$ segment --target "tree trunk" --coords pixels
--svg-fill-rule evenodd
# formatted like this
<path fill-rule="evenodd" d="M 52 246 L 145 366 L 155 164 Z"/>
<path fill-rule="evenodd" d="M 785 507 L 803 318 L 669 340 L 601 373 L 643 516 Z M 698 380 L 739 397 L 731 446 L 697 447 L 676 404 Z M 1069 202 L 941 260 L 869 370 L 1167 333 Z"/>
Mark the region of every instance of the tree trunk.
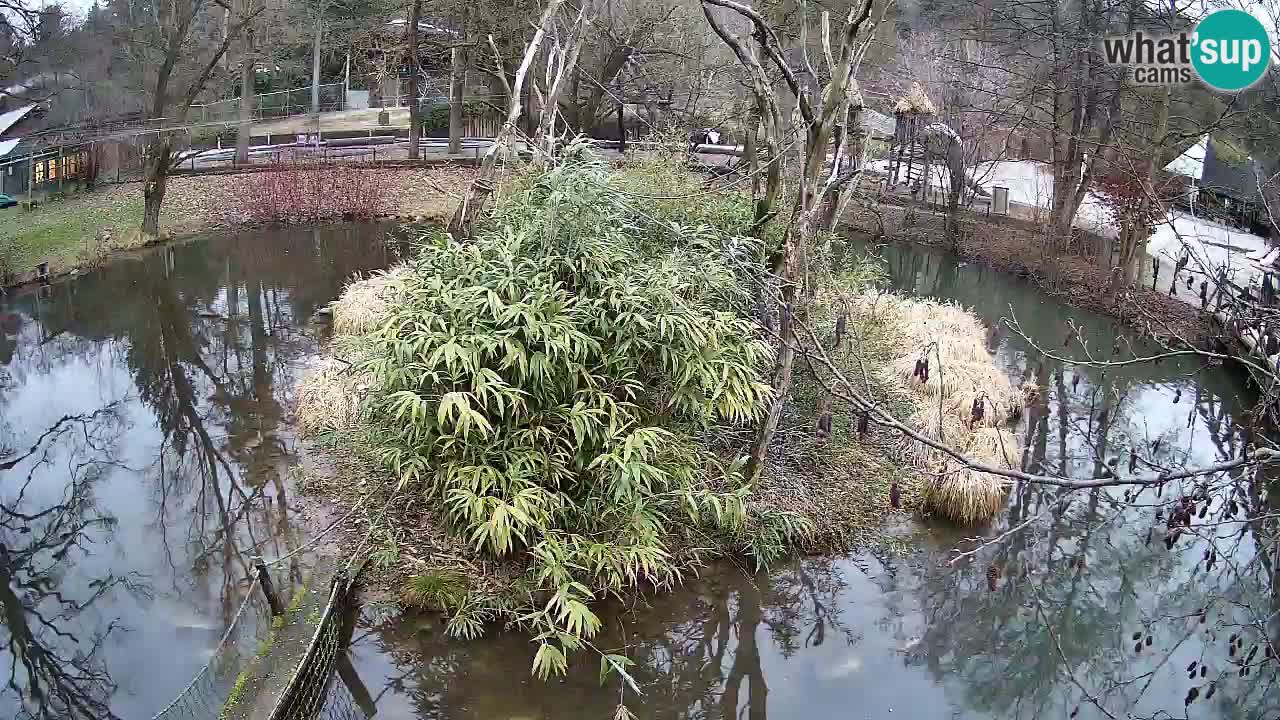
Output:
<path fill-rule="evenodd" d="M 407 48 L 410 70 L 410 75 L 408 84 L 409 106 L 409 160 L 417 160 L 420 155 L 421 121 L 420 115 L 421 109 L 419 97 L 418 27 L 422 0 L 415 0 L 411 6 L 406 30 L 407 34 Z"/>
<path fill-rule="evenodd" d="M 617 130 L 619 138 L 619 152 L 625 155 L 626 149 L 626 137 L 625 120 L 624 116 L 625 112 L 623 103 L 619 102 L 617 106 Z"/>
<path fill-rule="evenodd" d="M 778 309 L 779 318 L 777 355 L 773 380 L 774 395 L 764 421 L 758 430 L 745 471 L 748 481 L 753 482 L 759 478 L 767 459 L 769 448 L 778 426 L 789 395 L 794 368 L 796 337 L 794 331 L 793 315 L 802 275 L 803 253 L 814 228 L 811 210 L 797 208 L 783 242 Z"/>
<path fill-rule="evenodd" d="M 318 10 L 314 32 L 312 62 L 311 114 L 316 114 L 320 113 L 320 100 L 319 96 L 321 55 L 322 29 L 323 3 L 321 3 Z"/>
<path fill-rule="evenodd" d="M 171 152 L 171 139 L 166 135 L 159 135 L 148 143 L 148 155 L 144 179 L 144 212 L 141 229 L 142 233 L 149 238 L 159 238 L 160 213 L 166 189 Z"/>
<path fill-rule="evenodd" d="M 247 164 L 249 159 L 249 149 L 253 115 L 254 99 L 254 35 L 251 30 L 246 32 L 244 47 L 241 59 L 240 95 L 239 106 L 239 125 L 237 129 L 236 152 L 235 156 L 237 164 Z"/>
<path fill-rule="evenodd" d="M 450 222 L 449 231 L 459 238 L 469 238 L 473 234 L 476 221 L 495 190 L 497 157 L 506 152 L 506 146 L 517 133 L 523 110 L 522 97 L 525 78 L 560 7 L 565 0 L 549 0 L 541 18 L 537 31 L 527 44 L 523 58 L 516 72 L 514 82 L 506 88 L 509 100 L 507 118 L 481 163 L 480 171 L 470 185 L 466 194 Z M 489 39 L 492 46 L 492 35 Z M 494 46 L 495 57 L 497 52 Z"/>
<path fill-rule="evenodd" d="M 464 96 L 467 60 L 466 49 L 462 47 L 454 47 L 451 52 L 450 93 L 449 130 L 449 154 L 461 154 Z"/>

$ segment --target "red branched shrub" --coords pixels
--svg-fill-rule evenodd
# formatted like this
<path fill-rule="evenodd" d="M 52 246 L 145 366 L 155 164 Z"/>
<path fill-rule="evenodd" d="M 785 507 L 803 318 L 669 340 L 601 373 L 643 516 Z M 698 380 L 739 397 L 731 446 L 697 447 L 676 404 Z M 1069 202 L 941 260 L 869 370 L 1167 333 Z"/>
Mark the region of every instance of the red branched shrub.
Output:
<path fill-rule="evenodd" d="M 1146 237 L 1154 226 L 1164 219 L 1165 207 L 1178 192 L 1176 178 L 1157 172 L 1149 181 L 1150 169 L 1150 160 L 1135 160 L 1125 155 L 1119 160 L 1113 162 L 1105 173 L 1096 180 L 1095 190 L 1103 205 L 1110 209 L 1119 226 L 1143 232 L 1142 237 Z"/>
<path fill-rule="evenodd" d="M 234 186 L 232 194 L 245 220 L 264 222 L 312 222 L 341 218 L 370 219 L 389 212 L 397 205 L 399 181 L 395 173 L 383 169 L 360 167 L 340 163 L 294 162 L 269 170 L 245 174 Z"/>

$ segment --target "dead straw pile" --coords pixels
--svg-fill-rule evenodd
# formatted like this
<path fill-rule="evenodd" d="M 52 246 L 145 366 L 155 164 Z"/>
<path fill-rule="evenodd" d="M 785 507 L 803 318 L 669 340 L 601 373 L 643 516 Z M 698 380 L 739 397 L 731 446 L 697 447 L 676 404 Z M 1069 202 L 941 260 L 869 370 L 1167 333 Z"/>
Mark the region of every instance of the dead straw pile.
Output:
<path fill-rule="evenodd" d="M 385 272 L 378 272 L 365 279 L 355 281 L 348 285 L 340 297 L 331 304 L 334 332 L 341 335 L 362 335 L 378 328 L 389 316 L 392 303 L 410 272 L 410 268 L 401 264 Z"/>
<path fill-rule="evenodd" d="M 981 463 L 995 467 L 1014 468 L 1020 462 L 1021 448 L 1015 436 L 1004 427 L 1022 411 L 1023 391 L 1016 389 L 985 348 L 986 330 L 977 318 L 956 304 L 869 293 L 859 300 L 860 311 L 876 313 L 900 332 L 899 355 L 891 359 L 880 372 L 881 378 L 907 384 L 916 400 L 916 411 L 906 420 L 918 433 L 942 442 Z M 946 454 L 903 435 L 900 450 L 905 459 L 934 477 L 925 488 L 925 506 L 932 512 L 965 526 L 988 521 L 1004 508 L 1005 483 L 1003 478 L 964 467 Z"/>

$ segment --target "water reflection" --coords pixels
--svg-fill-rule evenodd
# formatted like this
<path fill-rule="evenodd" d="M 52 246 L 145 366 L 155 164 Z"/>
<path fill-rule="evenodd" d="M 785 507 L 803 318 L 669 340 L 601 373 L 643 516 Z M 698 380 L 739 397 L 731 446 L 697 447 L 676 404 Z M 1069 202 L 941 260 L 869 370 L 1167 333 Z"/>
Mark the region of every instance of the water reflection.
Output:
<path fill-rule="evenodd" d="M 0 303 L 0 569 L 3 608 L 0 717 L 61 718 L 148 717 L 170 700 L 203 664 L 244 596 L 251 555 L 282 556 L 298 545 L 287 470 L 296 460 L 295 440 L 286 421 L 294 379 L 326 330 L 312 318 L 354 272 L 387 266 L 402 246 L 383 242 L 384 230 L 367 227 L 262 231 L 200 240 L 130 257 L 45 291 L 33 290 Z M 295 580 L 302 576 L 307 559 L 299 554 L 284 571 Z"/>
<path fill-rule="evenodd" d="M 468 644 L 448 641 L 438 618 L 423 617 L 382 624 L 373 610 L 366 612 L 352 654 L 378 702 L 379 718 L 598 718 L 610 716 L 621 697 L 642 718 L 1044 718 L 1274 718 L 1280 706 L 1274 665 L 1263 663 L 1267 638 L 1280 637 L 1275 519 L 1238 520 L 1265 515 L 1268 478 L 1246 476 L 1229 498 L 1230 476 L 1170 485 L 1135 495 L 1115 487 L 1075 493 L 1039 484 L 1012 488 L 1008 511 L 984 538 L 1008 537 L 987 547 L 945 527 L 918 527 L 905 557 L 803 558 L 761 576 L 720 565 L 683 589 L 641 607 L 612 609 L 600 646 L 636 658 L 643 697 L 624 691 L 619 681 L 600 688 L 597 661 L 585 653 L 576 658 L 563 682 L 542 683 L 529 677 L 530 644 L 519 634 L 501 634 Z M 956 300 L 974 309 L 994 329 L 989 346 L 1010 376 L 1037 384 L 1040 394 L 1015 429 L 1025 445 L 1024 467 L 1088 478 L 1131 463 L 1160 468 L 1217 463 L 1239 455 L 1251 434 L 1246 425 L 1253 396 L 1233 373 L 1189 359 L 1102 369 L 1052 362 L 1016 333 L 1000 329 L 1000 318 L 1016 316 L 1030 339 L 1057 349 L 1074 326 L 1092 351 L 1106 358 L 1150 350 L 1107 318 L 1071 309 L 1022 282 L 930 250 L 897 246 L 879 249 L 894 286 L 903 291 Z M 1212 497 L 1194 532 L 1167 549 L 1164 541 L 1171 502 L 1202 491 Z M 974 553 L 957 559 L 957 547 Z M 1231 501 L 1243 509 L 1230 517 Z"/>

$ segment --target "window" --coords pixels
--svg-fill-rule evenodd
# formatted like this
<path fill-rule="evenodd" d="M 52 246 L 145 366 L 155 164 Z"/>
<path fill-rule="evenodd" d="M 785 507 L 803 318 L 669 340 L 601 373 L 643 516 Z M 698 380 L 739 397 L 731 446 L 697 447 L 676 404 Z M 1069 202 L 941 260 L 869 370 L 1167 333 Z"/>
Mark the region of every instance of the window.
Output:
<path fill-rule="evenodd" d="M 34 172 L 34 181 L 36 185 L 45 182 L 46 161 L 39 161 L 35 163 Z"/>
<path fill-rule="evenodd" d="M 59 159 L 55 158 L 47 161 L 48 167 L 48 178 L 50 181 L 55 180 L 59 177 Z"/>

